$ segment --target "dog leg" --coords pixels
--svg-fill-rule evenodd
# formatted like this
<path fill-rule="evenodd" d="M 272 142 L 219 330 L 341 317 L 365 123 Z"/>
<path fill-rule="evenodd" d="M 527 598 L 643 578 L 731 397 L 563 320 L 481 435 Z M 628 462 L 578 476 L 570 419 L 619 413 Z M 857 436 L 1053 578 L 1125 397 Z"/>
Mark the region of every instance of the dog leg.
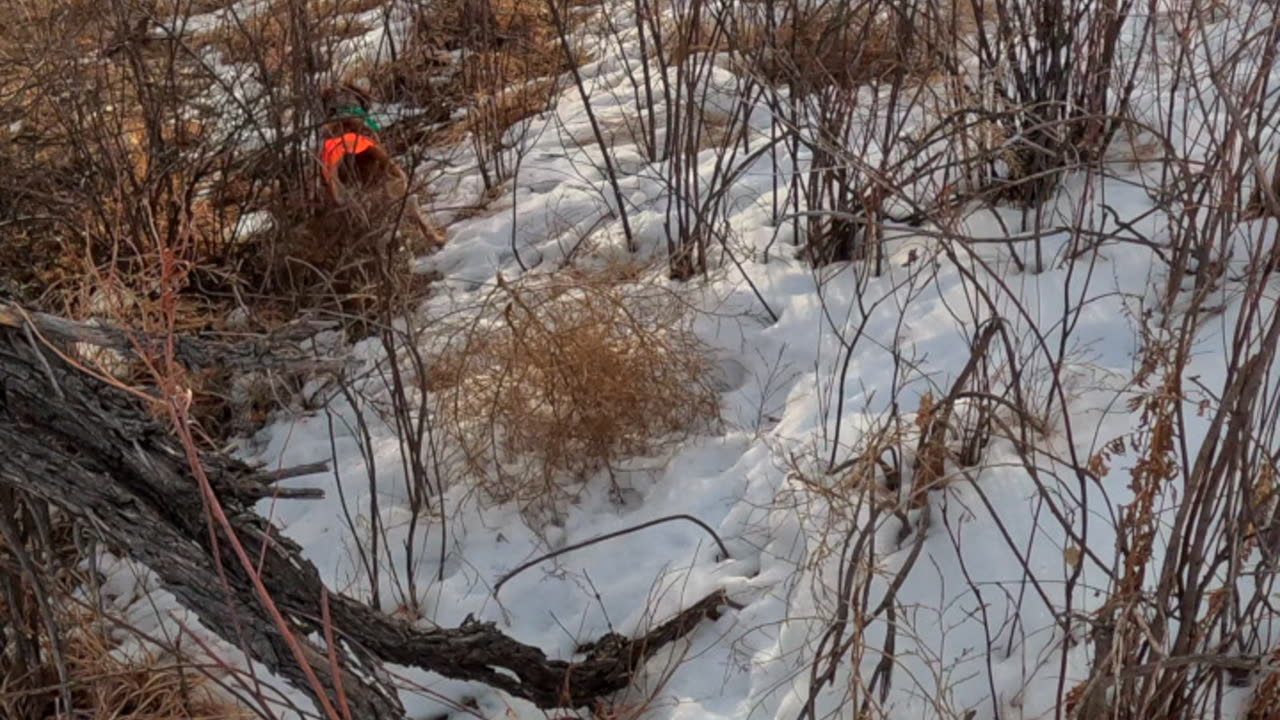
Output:
<path fill-rule="evenodd" d="M 403 169 L 393 163 L 389 163 L 391 179 L 387 184 L 387 188 L 394 197 L 403 204 L 404 212 L 410 221 L 422 235 L 422 241 L 428 245 L 431 251 L 437 250 L 444 245 L 446 239 L 442 230 L 427 220 L 424 216 L 420 207 L 417 194 L 409 192 L 409 178 Z"/>
<path fill-rule="evenodd" d="M 445 245 L 446 240 L 443 230 L 426 220 L 414 197 L 409 197 L 406 206 L 411 219 L 415 223 L 422 234 L 425 242 L 429 243 L 434 251 Z"/>
<path fill-rule="evenodd" d="M 331 203 L 335 206 L 340 205 L 340 194 L 336 177 L 332 176 L 325 176 L 325 183 L 326 193 Z"/>

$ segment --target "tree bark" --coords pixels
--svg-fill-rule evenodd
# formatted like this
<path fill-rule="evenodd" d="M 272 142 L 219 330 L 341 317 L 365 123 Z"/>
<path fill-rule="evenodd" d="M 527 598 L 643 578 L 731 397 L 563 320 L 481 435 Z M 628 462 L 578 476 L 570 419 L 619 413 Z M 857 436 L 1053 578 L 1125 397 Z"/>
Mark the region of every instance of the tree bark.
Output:
<path fill-rule="evenodd" d="M 0 317 L 0 484 L 58 505 L 93 528 L 104 540 L 152 569 L 164 584 L 213 631 L 307 693 L 312 690 L 283 636 L 260 601 L 250 578 L 232 552 L 226 537 L 210 522 L 199 486 L 178 442 L 133 395 L 67 363 L 9 318 Z M 505 636 L 493 623 L 468 622 L 453 629 L 423 630 L 381 613 L 360 602 L 325 588 L 314 565 L 303 558 L 297 546 L 251 509 L 254 501 L 275 495 L 272 476 L 226 456 L 203 453 L 200 462 L 247 553 L 261 562 L 260 578 L 310 660 L 310 668 L 333 700 L 336 680 L 341 682 L 354 717 L 363 720 L 402 718 L 405 714 L 380 664 L 390 662 L 429 670 L 450 678 L 481 682 L 545 708 L 579 708 L 626 686 L 634 670 L 665 645 L 689 633 L 703 617 L 716 617 L 728 599 L 717 591 L 639 639 L 610 635 L 594 643 L 580 662 L 549 659 L 543 651 Z M 335 678 L 324 650 L 306 639 L 321 634 L 321 594 L 328 594 L 334 637 L 338 639 L 339 677 Z"/>

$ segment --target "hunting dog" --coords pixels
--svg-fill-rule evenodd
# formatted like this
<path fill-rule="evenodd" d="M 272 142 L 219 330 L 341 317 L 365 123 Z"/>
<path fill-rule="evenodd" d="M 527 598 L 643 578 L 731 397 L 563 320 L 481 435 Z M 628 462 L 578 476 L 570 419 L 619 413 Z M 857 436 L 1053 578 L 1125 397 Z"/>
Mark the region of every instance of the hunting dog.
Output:
<path fill-rule="evenodd" d="M 353 86 L 342 85 L 323 89 L 321 96 L 325 117 L 322 127 L 321 169 L 327 197 L 335 207 L 346 205 L 354 200 L 361 210 L 371 215 L 381 215 L 387 212 L 398 213 L 402 206 L 404 215 L 421 233 L 424 241 L 433 251 L 443 245 L 446 239 L 444 231 L 424 218 L 415 196 L 409 194 L 409 179 L 404 171 L 390 156 L 378 141 L 376 134 L 378 127 L 368 114 L 371 103 L 369 96 Z"/>

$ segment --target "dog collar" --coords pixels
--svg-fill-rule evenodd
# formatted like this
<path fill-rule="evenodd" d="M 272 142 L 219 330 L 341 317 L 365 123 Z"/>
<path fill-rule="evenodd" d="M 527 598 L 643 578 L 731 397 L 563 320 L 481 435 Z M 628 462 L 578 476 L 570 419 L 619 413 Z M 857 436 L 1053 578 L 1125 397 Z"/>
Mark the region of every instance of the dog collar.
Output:
<path fill-rule="evenodd" d="M 355 106 L 348 106 L 337 109 L 337 112 L 343 116 L 360 118 L 371 130 L 378 131 L 382 129 L 380 125 L 363 107 Z"/>

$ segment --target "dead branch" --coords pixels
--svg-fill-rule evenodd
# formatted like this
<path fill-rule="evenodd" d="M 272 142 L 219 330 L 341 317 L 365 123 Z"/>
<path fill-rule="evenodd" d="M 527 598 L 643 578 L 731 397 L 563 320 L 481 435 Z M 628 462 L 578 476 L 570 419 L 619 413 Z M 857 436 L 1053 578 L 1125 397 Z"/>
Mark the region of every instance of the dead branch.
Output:
<path fill-rule="evenodd" d="M 175 337 L 175 355 L 177 360 L 190 369 L 199 370 L 210 368 L 257 371 L 284 370 L 317 372 L 335 369 L 343 362 L 339 359 L 319 358 L 302 343 L 326 328 L 310 323 L 298 323 L 265 336 L 256 336 L 244 342 L 230 342 L 185 336 Z M 88 344 L 131 356 L 161 351 L 165 339 L 104 325 L 93 325 L 43 313 L 26 310 L 18 306 L 0 301 L 0 327 L 15 328 L 30 327 L 39 337 L 61 345 Z"/>
<path fill-rule="evenodd" d="M 281 632 L 258 601 L 249 576 L 231 554 L 225 535 L 212 536 L 199 487 L 178 443 L 132 393 L 69 365 L 47 347 L 32 343 L 11 317 L 0 316 L 0 484 L 51 502 L 85 522 L 110 545 L 146 565 L 209 628 L 303 690 L 309 687 Z M 691 632 L 703 617 L 714 617 L 729 601 L 723 591 L 711 595 L 645 635 L 634 640 L 611 634 L 591 645 L 584 659 L 576 662 L 549 659 L 543 651 L 505 636 L 493 623 L 468 622 L 455 629 L 422 630 L 325 588 L 315 567 L 302 556 L 300 549 L 252 510 L 252 502 L 277 493 L 270 486 L 277 478 L 222 455 L 205 453 L 200 461 L 244 548 L 261 561 L 259 577 L 312 661 L 310 669 L 333 698 L 339 679 L 355 718 L 403 718 L 403 710 L 380 665 L 386 662 L 422 668 L 450 678 L 482 682 L 544 708 L 583 707 L 626 686 L 633 671 L 665 645 Z M 339 640 L 340 679 L 334 677 L 326 652 L 307 638 L 323 636 L 321 596 L 327 592 L 333 633 Z M 42 316 L 41 337 L 83 341 L 83 335 L 59 333 L 61 326 Z"/>

